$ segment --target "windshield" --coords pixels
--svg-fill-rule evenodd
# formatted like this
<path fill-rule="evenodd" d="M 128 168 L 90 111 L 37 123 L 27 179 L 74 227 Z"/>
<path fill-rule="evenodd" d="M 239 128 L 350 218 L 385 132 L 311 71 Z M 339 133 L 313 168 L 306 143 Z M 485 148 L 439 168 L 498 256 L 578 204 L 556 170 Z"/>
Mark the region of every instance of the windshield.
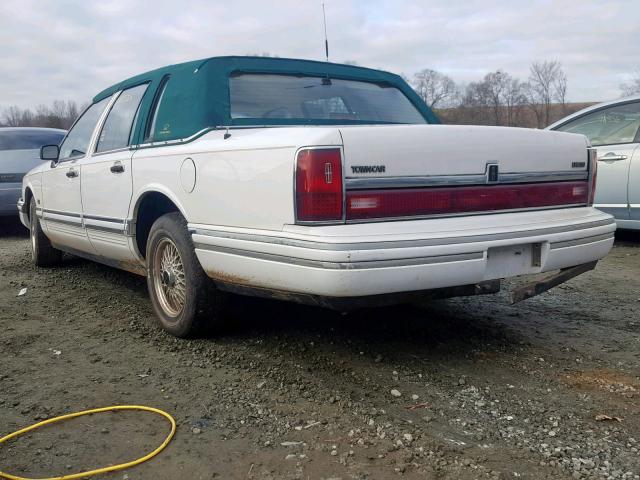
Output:
<path fill-rule="evenodd" d="M 231 119 L 254 119 L 258 122 L 263 119 L 276 119 L 294 123 L 296 119 L 306 124 L 317 120 L 334 123 L 387 123 L 420 124 L 427 123 L 424 117 L 400 90 L 392 86 L 367 82 L 304 76 L 291 76 L 271 74 L 238 74 L 230 77 Z"/>
<path fill-rule="evenodd" d="M 64 132 L 58 132 L 31 130 L 16 130 L 0 131 L 0 151 L 13 150 L 39 149 L 44 145 L 59 144 L 64 136 Z"/>

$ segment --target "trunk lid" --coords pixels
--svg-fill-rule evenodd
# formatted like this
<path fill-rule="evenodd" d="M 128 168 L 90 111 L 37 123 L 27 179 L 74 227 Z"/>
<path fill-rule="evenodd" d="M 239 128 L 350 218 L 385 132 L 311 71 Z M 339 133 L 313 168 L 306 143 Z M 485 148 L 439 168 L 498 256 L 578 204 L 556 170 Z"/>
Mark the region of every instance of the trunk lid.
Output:
<path fill-rule="evenodd" d="M 344 127 L 340 129 L 344 145 L 345 178 L 475 175 L 485 175 L 487 163 L 497 164 L 500 173 L 586 172 L 587 168 L 587 139 L 579 135 L 520 128 L 444 125 L 396 125 L 390 126 L 368 126 Z"/>
<path fill-rule="evenodd" d="M 343 140 L 345 188 L 345 221 L 365 221 L 377 219 L 476 214 L 505 211 L 584 206 L 591 201 L 593 188 L 589 182 L 589 164 L 596 164 L 589 151 L 587 142 L 584 136 L 537 130 L 516 128 L 438 125 L 405 125 L 395 126 L 344 127 L 340 129 Z"/>

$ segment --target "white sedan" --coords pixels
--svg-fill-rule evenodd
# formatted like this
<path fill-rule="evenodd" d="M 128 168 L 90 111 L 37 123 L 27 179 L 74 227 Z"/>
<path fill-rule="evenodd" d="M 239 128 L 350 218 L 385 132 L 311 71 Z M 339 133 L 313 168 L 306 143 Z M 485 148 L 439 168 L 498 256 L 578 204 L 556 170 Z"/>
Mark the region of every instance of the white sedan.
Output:
<path fill-rule="evenodd" d="M 550 276 L 513 293 L 514 301 L 528 298 L 588 270 L 612 248 L 615 223 L 612 216 L 593 208 L 595 155 L 584 135 L 510 128 L 443 125 L 400 76 L 363 67 L 290 59 L 246 57 L 218 57 L 167 67 L 130 78 L 99 93 L 59 146 L 44 146 L 40 156 L 46 161 L 24 177 L 19 208 L 22 222 L 30 228 L 33 259 L 37 266 L 56 265 L 64 251 L 146 276 L 150 297 L 161 326 L 176 336 L 190 336 L 206 326 L 221 326 L 227 292 L 276 298 L 344 309 L 402 302 L 416 297 L 436 298 L 497 292 L 502 278 L 553 271 Z"/>
<path fill-rule="evenodd" d="M 593 146 L 597 148 L 598 156 L 597 193 L 595 199 L 596 207 L 614 216 L 620 228 L 640 230 L 640 95 L 615 101 L 594 105 L 573 114 L 549 126 L 549 130 L 577 133 L 587 136 Z"/>

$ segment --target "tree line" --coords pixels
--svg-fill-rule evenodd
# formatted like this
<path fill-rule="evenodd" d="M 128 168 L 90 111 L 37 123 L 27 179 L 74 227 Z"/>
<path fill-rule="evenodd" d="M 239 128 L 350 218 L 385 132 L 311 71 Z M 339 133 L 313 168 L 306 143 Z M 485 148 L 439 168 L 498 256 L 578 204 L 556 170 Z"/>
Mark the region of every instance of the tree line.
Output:
<path fill-rule="evenodd" d="M 565 116 L 591 104 L 589 103 L 567 103 L 568 79 L 559 61 L 541 61 L 531 63 L 527 79 L 521 80 L 502 70 L 488 73 L 482 79 L 463 86 L 456 84 L 452 78 L 436 70 L 428 69 L 417 72 L 409 81 L 416 92 L 439 116 L 444 123 L 509 126 L 543 128 Z M 640 94 L 640 70 L 628 82 L 620 86 L 622 96 Z"/>
<path fill-rule="evenodd" d="M 407 80 L 417 93 L 438 115 L 444 123 L 459 124 L 510 126 L 542 128 L 567 115 L 590 104 L 567 103 L 567 77 L 559 61 L 541 61 L 531 63 L 528 78 L 521 80 L 502 70 L 487 73 L 482 79 L 463 85 L 457 84 L 453 79 L 441 72 L 430 69 L 421 70 Z M 74 101 L 55 100 L 50 106 L 40 105 L 34 110 L 12 106 L 4 110 L 0 116 L 0 126 L 30 126 L 68 129 L 83 108 Z M 628 81 L 620 86 L 623 95 L 640 94 L 640 69 Z M 358 64 L 347 60 L 347 64 Z M 271 56 L 266 53 L 262 56 Z"/>
<path fill-rule="evenodd" d="M 5 109 L 0 116 L 0 126 L 11 127 L 42 127 L 68 129 L 73 123 L 85 106 L 79 107 L 75 101 L 71 100 L 66 101 L 60 100 L 56 100 L 50 106 L 46 105 L 40 105 L 33 110 L 29 108 L 21 108 L 15 105 Z"/>
<path fill-rule="evenodd" d="M 482 79 L 463 86 L 458 85 L 448 76 L 435 70 L 427 69 L 416 73 L 411 80 L 411 84 L 421 98 L 433 109 L 437 111 L 445 123 L 513 126 L 542 128 L 569 113 L 567 103 L 567 77 L 559 61 L 532 62 L 527 80 L 521 80 L 502 70 L 487 73 Z"/>

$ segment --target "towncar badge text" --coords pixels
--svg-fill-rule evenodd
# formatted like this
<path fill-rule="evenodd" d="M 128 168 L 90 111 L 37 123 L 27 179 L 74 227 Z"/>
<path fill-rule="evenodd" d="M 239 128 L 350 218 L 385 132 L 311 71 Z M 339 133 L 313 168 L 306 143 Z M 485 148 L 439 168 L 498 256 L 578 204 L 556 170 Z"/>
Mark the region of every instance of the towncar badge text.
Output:
<path fill-rule="evenodd" d="M 371 166 L 367 165 L 365 166 L 353 166 L 351 167 L 352 173 L 385 173 L 385 166 L 383 165 L 377 165 Z"/>
<path fill-rule="evenodd" d="M 498 292 L 502 278 L 547 272 L 551 275 L 512 294 L 514 301 L 527 298 L 588 270 L 611 250 L 615 225 L 612 216 L 593 208 L 596 174 L 596 153 L 582 134 L 511 128 L 443 125 L 399 75 L 355 66 L 278 58 L 218 57 L 165 67 L 123 81 L 97 94 L 60 144 L 44 145 L 39 152 L 43 162 L 24 176 L 18 206 L 21 222 L 30 229 L 33 260 L 40 267 L 58 265 L 64 251 L 146 276 L 149 295 L 158 320 L 169 333 L 182 337 L 225 326 L 228 295 L 237 294 L 273 297 L 343 310 L 408 301 L 416 297 L 437 298 Z"/>

